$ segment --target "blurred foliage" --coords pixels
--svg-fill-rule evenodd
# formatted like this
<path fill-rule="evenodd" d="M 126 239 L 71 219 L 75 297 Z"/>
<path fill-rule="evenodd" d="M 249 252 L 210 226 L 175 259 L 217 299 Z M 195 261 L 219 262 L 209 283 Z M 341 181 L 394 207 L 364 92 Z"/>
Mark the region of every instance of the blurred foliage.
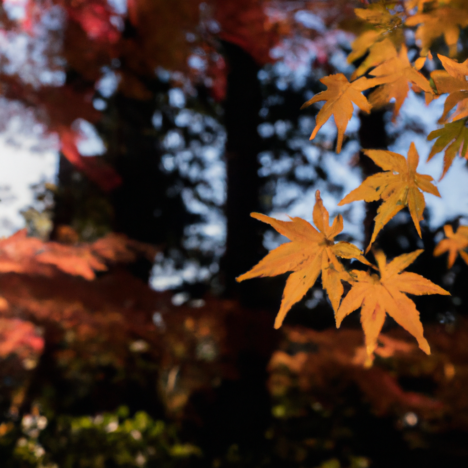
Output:
<path fill-rule="evenodd" d="M 140 411 L 131 416 L 127 407 L 120 407 L 113 413 L 99 414 L 93 417 L 85 416 L 78 417 L 49 414 L 49 418 L 39 413 L 38 408 L 34 413 L 23 416 L 19 427 L 4 423 L 1 428 L 3 433 L 0 443 L 4 448 L 14 442 L 14 448 L 11 458 L 4 467 L 63 467 L 98 468 L 110 466 L 127 467 L 186 466 L 189 458 L 201 455 L 200 449 L 192 445 L 179 443 L 175 426 L 168 426 L 161 420 L 155 421 L 147 413 Z"/>
<path fill-rule="evenodd" d="M 349 468 L 399 466 L 411 468 L 417 462 L 429 467 L 447 463 L 454 467 L 464 466 L 467 455 L 463 441 L 468 427 L 468 401 L 466 397 L 468 324 L 455 310 L 442 316 L 432 311 L 433 323 L 426 325 L 426 335 L 433 351 L 430 357 L 424 356 L 407 333 L 388 322 L 381 336 L 374 366 L 366 370 L 363 338 L 357 318 L 348 317 L 342 330 L 317 331 L 300 325 L 285 327 L 279 337 L 272 329 L 272 314 L 241 309 L 236 302 L 207 297 L 203 300 L 152 291 L 120 267 L 146 249 L 130 250 L 123 239 L 106 239 L 90 245 L 61 246 L 21 236 L 0 245 L 1 288 L 0 355 L 1 455 L 7 467 L 53 467 L 182 466 L 255 467 L 324 466 Z M 72 252 L 82 255 L 85 248 L 101 262 L 90 264 L 107 271 L 98 272 L 94 279 L 84 279 L 79 263 L 66 264 Z M 14 271 L 13 257 L 25 263 L 27 256 L 32 256 L 27 271 Z M 48 253 L 47 262 L 41 265 L 41 253 Z M 460 262 L 461 278 L 468 267 Z"/>

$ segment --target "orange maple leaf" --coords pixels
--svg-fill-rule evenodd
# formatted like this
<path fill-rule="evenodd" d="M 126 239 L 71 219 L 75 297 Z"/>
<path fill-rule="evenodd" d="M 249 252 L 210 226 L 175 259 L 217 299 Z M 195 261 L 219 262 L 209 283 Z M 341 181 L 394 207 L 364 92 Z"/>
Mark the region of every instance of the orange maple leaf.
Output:
<path fill-rule="evenodd" d="M 367 69 L 371 67 L 366 65 L 366 62 L 371 62 L 377 53 L 376 46 L 379 50 L 379 45 L 385 42 L 384 47 L 388 46 L 387 41 L 393 42 L 394 44 L 399 46 L 403 41 L 403 36 L 402 21 L 399 15 L 389 11 L 384 5 L 376 3 L 363 8 L 358 8 L 354 10 L 356 16 L 374 28 L 364 30 L 352 43 L 352 50 L 348 57 L 348 63 L 351 63 L 366 54 L 370 48 L 370 56 L 366 58 L 362 66 L 359 67 L 361 70 L 367 66 Z M 357 76 L 361 75 L 365 72 L 358 72 Z"/>
<path fill-rule="evenodd" d="M 422 47 L 422 54 L 425 55 L 433 43 L 438 37 L 443 36 L 448 47 L 451 56 L 455 55 L 457 51 L 457 44 L 460 33 L 460 28 L 468 27 L 468 12 L 464 9 L 453 7 L 447 5 L 434 9 L 427 13 L 419 13 L 409 17 L 406 21 L 406 26 L 414 26 L 419 25 L 415 35 L 417 40 L 419 40 Z"/>
<path fill-rule="evenodd" d="M 356 15 L 361 19 L 379 28 L 386 30 L 391 30 L 396 28 L 400 26 L 402 22 L 401 18 L 396 14 L 390 11 L 383 4 L 379 3 L 369 5 L 367 8 L 356 8 L 354 11 Z"/>
<path fill-rule="evenodd" d="M 327 76 L 319 80 L 329 89 L 319 93 L 311 99 L 301 106 L 301 110 L 316 102 L 327 101 L 320 110 L 316 118 L 316 125 L 311 135 L 310 140 L 314 139 L 318 131 L 328 120 L 333 115 L 338 132 L 337 147 L 337 154 L 341 151 L 344 134 L 348 123 L 352 116 L 353 112 L 353 102 L 362 110 L 369 113 L 372 107 L 362 93 L 362 91 L 368 89 L 368 79 L 364 77 L 350 83 L 343 73 Z"/>
<path fill-rule="evenodd" d="M 341 215 L 337 215 L 331 227 L 329 223 L 329 215 L 322 202 L 319 191 L 317 191 L 313 215 L 314 223 L 318 230 L 301 218 L 291 218 L 291 222 L 280 221 L 259 213 L 252 213 L 251 216 L 270 225 L 280 233 L 292 241 L 282 245 L 272 251 L 248 272 L 238 277 L 237 282 L 256 277 L 274 276 L 289 272 L 293 272 L 288 278 L 285 288 L 280 309 L 275 321 L 275 329 L 280 327 L 287 313 L 294 304 L 298 302 L 315 283 L 321 271 L 323 288 L 327 291 L 334 310 L 338 308 L 343 292 L 342 280 L 349 279 L 349 275 L 337 257 L 358 259 L 365 264 L 369 264 L 358 248 L 348 242 L 339 242 L 335 244 L 334 239 L 343 229 L 343 219 Z"/>
<path fill-rule="evenodd" d="M 432 183 L 433 178 L 428 175 L 421 174 L 416 171 L 419 161 L 419 156 L 413 142 L 411 143 L 407 160 L 401 155 L 393 152 L 382 150 L 367 150 L 363 152 L 385 171 L 368 177 L 360 186 L 348 194 L 344 199 L 339 202 L 339 206 L 350 203 L 354 201 L 363 200 L 367 202 L 383 200 L 378 210 L 375 220 L 375 225 L 371 240 L 366 252 L 367 252 L 381 230 L 399 211 L 407 205 L 420 238 L 421 234 L 419 221 L 423 219 L 423 212 L 426 205 L 422 191 L 441 197 L 439 191 Z"/>
<path fill-rule="evenodd" d="M 373 107 L 380 107 L 386 105 L 394 98 L 395 100 L 393 119 L 395 119 L 408 94 L 411 83 L 416 91 L 422 90 L 433 95 L 433 91 L 428 80 L 418 71 L 411 64 L 408 58 L 406 46 L 403 45 L 397 56 L 394 56 L 374 69 L 369 73 L 377 78 L 368 79 L 368 87 L 382 85 L 370 94 L 369 101 Z"/>
<path fill-rule="evenodd" d="M 427 279 L 415 273 L 401 272 L 407 267 L 421 254 L 421 249 L 411 253 L 402 255 L 387 264 L 385 254 L 379 250 L 375 255 L 380 277 L 374 273 L 354 270 L 350 273 L 355 279 L 349 292 L 343 300 L 336 314 L 336 324 L 338 329 L 343 319 L 356 309 L 361 308 L 361 322 L 364 330 L 367 355 L 371 357 L 377 345 L 377 340 L 383 325 L 387 313 L 400 325 L 417 339 L 420 349 L 430 355 L 430 347 L 423 335 L 423 328 L 415 304 L 404 293 L 419 295 L 433 294 L 450 295 L 447 291 L 436 285 Z"/>
<path fill-rule="evenodd" d="M 88 280 L 96 279 L 96 271 L 107 271 L 109 263 L 128 263 L 133 261 L 140 255 L 152 260 L 156 253 L 156 249 L 149 245 L 136 241 L 128 239 L 124 235 L 114 234 L 109 234 L 91 244 L 65 245 L 57 242 L 44 242 L 37 238 L 27 236 L 27 232 L 24 228 L 8 238 L 0 240 L 0 273 L 7 273 L 12 272 L 53 277 L 58 270 L 69 275 L 80 276 Z"/>
<path fill-rule="evenodd" d="M 353 79 L 363 75 L 371 68 L 375 67 L 389 60 L 398 56 L 397 51 L 394 45 L 390 39 L 386 38 L 384 40 L 376 42 L 370 49 L 368 55 L 359 66 L 353 74 L 352 77 Z"/>
<path fill-rule="evenodd" d="M 430 3 L 434 1 L 432 0 L 407 0 L 405 6 L 408 11 L 414 9 L 412 8 L 416 8 L 421 12 L 422 12 L 426 3 Z"/>
<path fill-rule="evenodd" d="M 446 252 L 449 252 L 448 259 L 448 268 L 451 268 L 455 262 L 458 254 L 462 257 L 464 261 L 468 264 L 468 253 L 463 250 L 468 247 L 468 226 L 459 226 L 455 234 L 451 225 L 445 225 L 444 230 L 446 237 L 439 242 L 434 251 L 434 256 L 439 256 Z"/>
<path fill-rule="evenodd" d="M 356 60 L 364 56 L 368 51 L 378 40 L 381 36 L 382 31 L 372 29 L 365 31 L 356 38 L 351 45 L 352 50 L 348 56 L 347 61 L 351 64 Z"/>
<path fill-rule="evenodd" d="M 468 116 L 467 108 L 468 100 L 468 83 L 465 77 L 468 73 L 468 60 L 462 63 L 458 63 L 442 55 L 438 55 L 446 71 L 441 70 L 437 70 L 431 73 L 432 78 L 439 94 L 449 93 L 444 105 L 444 111 L 438 123 L 446 122 L 449 112 L 458 104 L 460 109 L 451 116 L 452 122 Z"/>

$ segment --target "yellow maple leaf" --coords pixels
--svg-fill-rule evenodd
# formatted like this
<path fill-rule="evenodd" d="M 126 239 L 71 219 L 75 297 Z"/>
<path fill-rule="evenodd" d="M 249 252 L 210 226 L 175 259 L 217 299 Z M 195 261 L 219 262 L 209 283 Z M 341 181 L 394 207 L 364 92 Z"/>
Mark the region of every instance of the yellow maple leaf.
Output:
<path fill-rule="evenodd" d="M 419 55 L 421 56 L 417 59 L 415 61 L 414 65 L 415 69 L 419 71 L 420 70 L 424 67 L 425 64 L 427 59 L 433 60 L 433 58 L 431 53 L 430 51 L 425 55 Z M 433 96 L 431 92 L 430 96 Z"/>
<path fill-rule="evenodd" d="M 417 8 L 421 13 L 423 10 L 425 5 L 428 4 L 433 4 L 437 2 L 437 4 L 447 4 L 452 0 L 407 0 L 406 3 L 406 9 L 408 10 L 412 10 L 412 9 L 417 7 Z"/>
<path fill-rule="evenodd" d="M 423 328 L 415 304 L 404 293 L 417 295 L 436 294 L 449 295 L 449 293 L 425 278 L 415 273 L 403 272 L 423 251 L 419 250 L 411 253 L 402 255 L 387 264 L 385 255 L 380 251 L 376 252 L 375 256 L 380 276 L 374 273 L 353 270 L 351 274 L 355 279 L 349 292 L 344 298 L 336 314 L 336 324 L 338 329 L 344 318 L 356 309 L 361 308 L 361 321 L 365 337 L 367 355 L 371 357 L 377 346 L 377 340 L 385 320 L 387 312 L 395 321 L 416 338 L 420 348 L 430 355 L 430 347 L 423 334 Z"/>
<path fill-rule="evenodd" d="M 383 200 L 377 212 L 374 229 L 370 243 L 366 250 L 368 251 L 382 228 L 401 210 L 407 206 L 418 233 L 421 237 L 419 221 L 423 220 L 423 212 L 426 205 L 422 191 L 427 192 L 440 197 L 439 191 L 432 183 L 433 178 L 428 175 L 421 174 L 416 171 L 419 161 L 419 156 L 413 142 L 411 143 L 407 160 L 401 155 L 393 152 L 382 150 L 364 150 L 365 154 L 373 160 L 375 164 L 382 168 L 385 172 L 378 173 L 369 177 L 357 188 L 348 194 L 338 205 L 341 206 L 361 199 L 367 202 Z"/>
<path fill-rule="evenodd" d="M 428 162 L 436 154 L 444 150 L 445 148 L 444 159 L 444 163 L 443 172 L 439 180 L 440 181 L 445 175 L 452 164 L 457 154 L 468 159 L 468 130 L 465 120 L 459 120 L 454 122 L 446 124 L 443 128 L 433 131 L 427 137 L 429 141 L 437 139 L 428 157 Z"/>
<path fill-rule="evenodd" d="M 362 93 L 363 90 L 368 89 L 367 78 L 363 77 L 355 81 L 350 83 L 343 73 L 333 75 L 327 76 L 319 80 L 329 89 L 319 93 L 302 105 L 301 110 L 317 102 L 326 101 L 316 117 L 316 125 L 311 135 L 310 140 L 314 139 L 318 131 L 328 120 L 333 115 L 338 132 L 337 147 L 337 153 L 340 153 L 344 135 L 347 125 L 353 114 L 353 102 L 362 110 L 369 113 L 372 107 Z"/>
<path fill-rule="evenodd" d="M 455 121 L 460 119 L 464 119 L 468 117 L 468 98 L 465 98 L 458 102 L 456 110 L 452 116 L 452 120 Z"/>
<path fill-rule="evenodd" d="M 438 70 L 431 73 L 431 77 L 439 94 L 449 93 L 444 105 L 444 110 L 443 114 L 439 120 L 439 124 L 445 122 L 449 113 L 457 104 L 461 107 L 450 117 L 454 121 L 466 117 L 467 115 L 464 104 L 468 104 L 468 83 L 465 77 L 468 75 L 468 60 L 462 63 L 458 63 L 442 55 L 438 55 L 446 71 Z"/>
<path fill-rule="evenodd" d="M 362 33 L 352 42 L 351 46 L 352 50 L 347 59 L 348 63 L 352 63 L 366 54 L 369 49 L 374 45 L 381 35 L 381 31 L 373 29 L 367 30 Z"/>
<path fill-rule="evenodd" d="M 270 225 L 277 231 L 292 241 L 282 245 L 272 251 L 248 272 L 238 277 L 237 282 L 256 277 L 275 276 L 288 272 L 292 272 L 287 280 L 279 312 L 275 321 L 275 329 L 280 327 L 287 313 L 294 304 L 301 300 L 306 293 L 315 283 L 320 273 L 322 273 L 322 283 L 330 299 L 334 310 L 338 308 L 343 292 L 342 280 L 349 279 L 349 275 L 337 257 L 346 258 L 356 258 L 365 264 L 369 264 L 359 249 L 352 244 L 345 242 L 334 243 L 334 238 L 343 230 L 343 220 L 341 215 L 337 216 L 330 227 L 329 222 L 329 215 L 322 202 L 319 191 L 316 191 L 316 201 L 313 211 L 313 218 L 316 229 L 310 224 L 301 218 L 291 218 L 291 222 L 280 221 L 259 213 L 252 213 L 251 216 Z"/>
<path fill-rule="evenodd" d="M 457 49 L 457 44 L 460 33 L 460 28 L 468 27 L 468 11 L 465 9 L 453 7 L 449 5 L 445 5 L 425 13 L 419 13 L 409 17 L 406 21 L 406 26 L 415 26 L 419 25 L 415 36 L 420 42 L 422 49 L 422 53 L 424 56 L 438 37 L 443 36 L 449 49 L 449 54 L 452 56 L 456 55 Z"/>
<path fill-rule="evenodd" d="M 393 120 L 397 115 L 406 98 L 410 88 L 410 84 L 428 93 L 433 93 L 432 89 L 428 80 L 418 71 L 412 66 L 408 58 L 406 47 L 403 45 L 398 55 L 383 63 L 369 73 L 377 78 L 368 79 L 368 86 L 371 87 L 380 85 L 369 97 L 369 101 L 373 107 L 379 107 L 387 105 L 394 97 L 395 101 Z"/>
<path fill-rule="evenodd" d="M 381 29 L 390 30 L 395 28 L 401 26 L 402 21 L 398 14 L 394 12 L 393 13 L 382 4 L 380 3 L 370 4 L 367 8 L 356 8 L 354 11 L 356 15 L 361 19 Z"/>
<path fill-rule="evenodd" d="M 439 256 L 446 252 L 449 252 L 448 259 L 448 268 L 450 269 L 455 262 L 458 254 L 462 257 L 464 261 L 468 264 L 468 254 L 463 250 L 468 247 L 468 226 L 459 226 L 455 234 L 451 225 L 445 225 L 444 228 L 446 239 L 442 239 L 438 244 L 434 250 L 434 256 Z"/>
<path fill-rule="evenodd" d="M 393 58 L 397 57 L 397 51 L 394 45 L 390 39 L 386 38 L 384 40 L 377 42 L 373 45 L 371 47 L 368 55 L 361 64 L 352 75 L 352 80 L 363 75 L 371 68 L 375 67 Z"/>
<path fill-rule="evenodd" d="M 353 42 L 351 46 L 352 50 L 348 57 L 348 63 L 352 63 L 356 60 L 363 56 L 371 49 L 371 54 L 373 46 L 385 41 L 389 40 L 399 47 L 402 43 L 404 39 L 403 34 L 402 21 L 400 17 L 395 11 L 391 12 L 382 4 L 377 3 L 368 6 L 367 8 L 359 8 L 354 10 L 356 15 L 370 25 L 372 29 L 367 29 L 360 34 Z M 377 50 L 374 50 L 373 55 L 377 55 Z M 364 72 L 357 75 L 358 76 L 364 74 Z"/>
<path fill-rule="evenodd" d="M 455 62 L 455 61 L 447 57 L 438 54 L 438 58 L 441 60 L 442 64 L 447 72 L 453 77 L 457 79 L 462 81 L 466 81 L 466 77 L 468 74 L 468 60 L 462 63 Z"/>

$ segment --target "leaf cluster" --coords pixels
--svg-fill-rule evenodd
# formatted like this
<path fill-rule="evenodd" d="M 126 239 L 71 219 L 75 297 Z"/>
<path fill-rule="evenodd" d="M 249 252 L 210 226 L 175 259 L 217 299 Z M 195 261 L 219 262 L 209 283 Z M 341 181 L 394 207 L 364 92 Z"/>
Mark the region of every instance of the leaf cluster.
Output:
<path fill-rule="evenodd" d="M 468 4 L 455 0 L 442 1 L 407 0 L 400 2 L 378 2 L 354 11 L 365 26 L 352 45 L 349 63 L 362 59 L 349 80 L 343 73 L 323 77 L 320 82 L 328 88 L 309 99 L 302 109 L 322 101 L 310 139 L 314 139 L 325 123 L 333 116 L 337 129 L 337 154 L 342 150 L 347 125 L 353 115 L 355 106 L 365 113 L 393 104 L 393 122 L 397 118 L 410 90 L 425 94 L 426 105 L 448 93 L 440 123 L 443 127 L 428 134 L 428 140 L 436 140 L 427 160 L 444 150 L 444 161 L 441 179 L 445 176 L 457 154 L 468 159 L 468 84 L 468 60 L 462 63 L 455 61 L 461 30 L 468 25 Z M 342 220 L 338 216 L 330 227 L 318 191 L 313 218 L 317 230 L 295 217 L 288 223 L 253 213 L 255 218 L 267 223 L 292 241 L 273 251 L 251 270 L 238 278 L 239 281 L 259 276 L 270 276 L 292 271 L 287 282 L 275 327 L 279 327 L 291 306 L 300 300 L 322 274 L 322 284 L 330 299 L 338 326 L 347 314 L 360 308 L 368 355 L 372 356 L 387 313 L 416 338 L 421 348 L 429 354 L 429 346 L 424 338 L 418 311 L 405 294 L 450 294 L 423 277 L 401 271 L 413 262 L 422 251 L 399 256 L 387 265 L 384 252 L 374 251 L 378 267 L 371 266 L 361 252 L 348 246 L 344 256 L 342 242 L 335 243 L 334 237 L 342 230 Z M 424 193 L 441 196 L 431 176 L 418 172 L 419 156 L 415 144 L 411 143 L 407 157 L 390 151 L 367 149 L 362 150 L 383 171 L 369 177 L 358 187 L 341 200 L 340 206 L 360 200 L 368 202 L 381 201 L 375 220 L 374 230 L 366 252 L 370 250 L 379 233 L 396 214 L 407 206 L 418 235 L 422 236 L 420 223 L 426 206 Z M 446 237 L 434 250 L 434 256 L 449 251 L 449 268 L 453 265 L 458 253 L 467 262 L 468 237 L 463 226 L 455 234 L 450 226 L 445 226 Z M 346 269 L 339 258 L 354 258 L 373 268 L 367 272 Z M 418 55 L 412 63 L 406 43 L 406 30 L 414 30 Z M 437 54 L 438 62 L 433 58 L 431 50 L 438 51 L 440 37 L 444 39 L 448 52 Z M 352 289 L 345 297 L 342 282 L 350 284 Z M 443 68 L 430 72 L 439 62 Z"/>

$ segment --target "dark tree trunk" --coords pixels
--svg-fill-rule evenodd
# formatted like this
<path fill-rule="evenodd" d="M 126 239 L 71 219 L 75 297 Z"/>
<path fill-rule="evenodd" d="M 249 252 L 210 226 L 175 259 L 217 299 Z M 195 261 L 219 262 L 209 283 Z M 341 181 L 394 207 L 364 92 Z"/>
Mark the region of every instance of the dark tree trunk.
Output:
<path fill-rule="evenodd" d="M 59 155 L 59 167 L 57 177 L 58 183 L 53 216 L 54 228 L 51 235 L 52 239 L 57 239 L 58 235 L 58 227 L 66 225 L 73 226 L 76 218 L 80 216 L 77 212 L 79 209 L 79 205 L 77 202 L 77 196 L 75 192 L 78 185 L 84 188 L 86 182 L 82 180 L 82 177 L 71 163 L 65 158 L 63 154 Z"/>
<path fill-rule="evenodd" d="M 122 233 L 133 239 L 148 243 L 161 244 L 167 240 L 163 234 L 158 218 L 162 217 L 162 210 L 157 209 L 167 195 L 163 192 L 167 185 L 162 182 L 159 168 L 160 155 L 152 124 L 152 116 L 154 112 L 154 100 L 143 101 L 127 98 L 118 93 L 110 103 L 108 112 L 114 115 L 106 115 L 99 125 L 103 137 L 108 145 L 108 151 L 105 157 L 122 178 L 122 184 L 110 194 L 103 193 L 97 186 L 80 173 L 61 155 L 58 179 L 58 195 L 56 199 L 54 222 L 56 228 L 61 225 L 71 225 L 86 240 L 92 240 L 110 231 Z M 129 267 L 132 272 L 143 280 L 148 280 L 152 264 L 148 259 L 141 259 Z"/>
<path fill-rule="evenodd" d="M 125 234 L 132 239 L 164 247 L 180 249 L 185 227 L 196 220 L 196 216 L 189 213 L 182 199 L 182 184 L 177 174 L 165 172 L 161 165 L 162 149 L 160 143 L 160 136 L 153 124 L 153 116 L 156 109 L 158 93 L 165 92 L 167 84 L 161 83 L 156 77 L 145 81 L 146 88 L 153 94 L 153 98 L 144 100 L 135 99 L 118 92 L 110 99 L 107 109 L 97 127 L 107 146 L 107 153 L 103 157 L 121 177 L 123 183 L 110 193 L 104 193 L 99 187 L 82 175 L 62 156 L 60 162 L 54 220 L 55 227 L 62 225 L 71 225 L 84 240 L 93 240 L 111 231 Z M 134 275 L 145 281 L 149 279 L 152 263 L 149 259 L 142 258 L 127 267 Z"/>
<path fill-rule="evenodd" d="M 153 125 L 153 116 L 156 109 L 158 93 L 166 91 L 158 78 L 144 81 L 147 88 L 155 98 L 144 100 L 135 99 L 118 92 L 110 105 L 115 115 L 110 115 L 114 126 L 110 131 L 108 158 L 122 179 L 122 184 L 112 192 L 111 201 L 113 212 L 113 231 L 125 234 L 132 239 L 161 246 L 167 249 L 181 249 L 185 228 L 198 218 L 189 212 L 182 198 L 182 184 L 176 173 L 165 172 L 161 165 L 162 148 L 160 142 L 161 136 Z M 145 281 L 149 279 L 152 263 L 146 259 L 141 259 L 131 266 L 132 273 Z"/>
<path fill-rule="evenodd" d="M 371 114 L 359 113 L 360 122 L 359 137 L 360 144 L 362 149 L 387 149 L 388 141 L 388 136 L 385 127 L 385 122 L 384 118 L 385 114 L 384 110 L 373 111 Z M 365 237 L 364 240 L 364 246 L 367 247 L 371 239 L 374 226 L 374 220 L 380 202 L 366 203 L 366 214 L 364 222 Z M 363 175 L 363 180 L 371 175 L 381 171 L 379 167 L 361 151 L 360 156 L 360 165 Z"/>
<path fill-rule="evenodd" d="M 152 122 L 155 106 L 153 100 L 148 100 L 141 101 L 126 97 L 118 92 L 114 98 L 115 120 L 115 132 L 110 142 L 109 153 L 114 167 L 123 179 L 123 183 L 112 194 L 112 203 L 114 210 L 114 229 L 118 232 L 122 232 L 134 239 L 145 242 L 156 242 L 161 241 L 156 210 L 161 197 L 161 182 L 158 177 L 160 160 L 160 152 L 154 135 L 155 131 Z"/>
<path fill-rule="evenodd" d="M 113 230 L 124 234 L 133 239 L 148 243 L 159 244 L 165 241 L 162 231 L 160 221 L 163 212 L 160 206 L 165 193 L 161 193 L 165 185 L 161 180 L 160 167 L 161 156 L 155 135 L 152 119 L 155 109 L 154 100 L 136 100 L 117 93 L 113 102 L 115 113 L 115 133 L 111 141 L 109 155 L 112 160 L 112 164 L 122 178 L 123 182 L 112 194 L 111 198 L 113 209 Z M 152 265 L 147 259 L 141 259 L 132 266 L 132 273 L 144 280 L 148 280 Z"/>
<path fill-rule="evenodd" d="M 250 55 L 238 46 L 230 43 L 222 43 L 229 68 L 227 83 L 227 97 L 225 103 L 225 126 L 227 135 L 226 152 L 227 178 L 227 197 L 225 211 L 227 222 L 227 233 L 226 248 L 222 264 L 222 269 L 227 296 L 238 296 L 245 305 L 255 305 L 255 286 L 248 282 L 237 285 L 234 278 L 250 269 L 259 259 L 262 253 L 262 240 L 258 222 L 250 217 L 250 213 L 259 210 L 259 197 L 260 183 L 258 174 L 259 164 L 257 157 L 261 143 L 260 137 L 257 130 L 262 99 L 260 86 L 257 75 L 260 68 Z"/>
<path fill-rule="evenodd" d="M 61 238 L 59 230 L 63 226 L 70 226 L 78 233 L 82 240 L 93 240 L 106 234 L 111 229 L 112 219 L 112 210 L 107 196 L 95 183 L 91 181 L 74 166 L 64 155 L 60 152 L 57 180 L 57 188 L 54 198 L 53 229 L 50 236 L 53 241 Z M 94 84 L 87 81 L 73 70 L 69 69 L 66 75 L 66 85 L 71 86 L 79 90 L 87 90 L 91 92 L 94 88 Z"/>
<path fill-rule="evenodd" d="M 261 210 L 259 198 L 260 187 L 258 154 L 260 150 L 261 140 L 257 130 L 259 123 L 259 113 L 262 103 L 261 90 L 257 75 L 260 68 L 250 55 L 239 47 L 230 43 L 222 43 L 228 66 L 227 95 L 225 106 L 227 189 L 227 198 L 225 208 L 227 235 L 225 254 L 221 262 L 221 271 L 224 278 L 225 296 L 239 299 L 244 307 L 262 305 L 259 285 L 254 280 L 236 284 L 235 278 L 253 267 L 264 254 L 262 246 L 262 225 L 250 217 L 250 213 Z M 205 408 L 205 429 L 201 435 L 206 438 L 209 455 L 219 456 L 235 443 L 242 447 L 257 446 L 264 441 L 264 434 L 271 417 L 269 396 L 266 387 L 266 365 L 276 336 L 271 327 L 262 332 L 262 343 L 267 343 L 268 352 L 262 357 L 256 349 L 250 349 L 240 356 L 237 365 L 240 378 L 233 381 L 227 380 L 217 389 L 215 403 Z M 250 336 L 252 331 L 242 316 L 252 312 L 245 308 L 240 308 L 229 327 L 232 338 Z"/>

